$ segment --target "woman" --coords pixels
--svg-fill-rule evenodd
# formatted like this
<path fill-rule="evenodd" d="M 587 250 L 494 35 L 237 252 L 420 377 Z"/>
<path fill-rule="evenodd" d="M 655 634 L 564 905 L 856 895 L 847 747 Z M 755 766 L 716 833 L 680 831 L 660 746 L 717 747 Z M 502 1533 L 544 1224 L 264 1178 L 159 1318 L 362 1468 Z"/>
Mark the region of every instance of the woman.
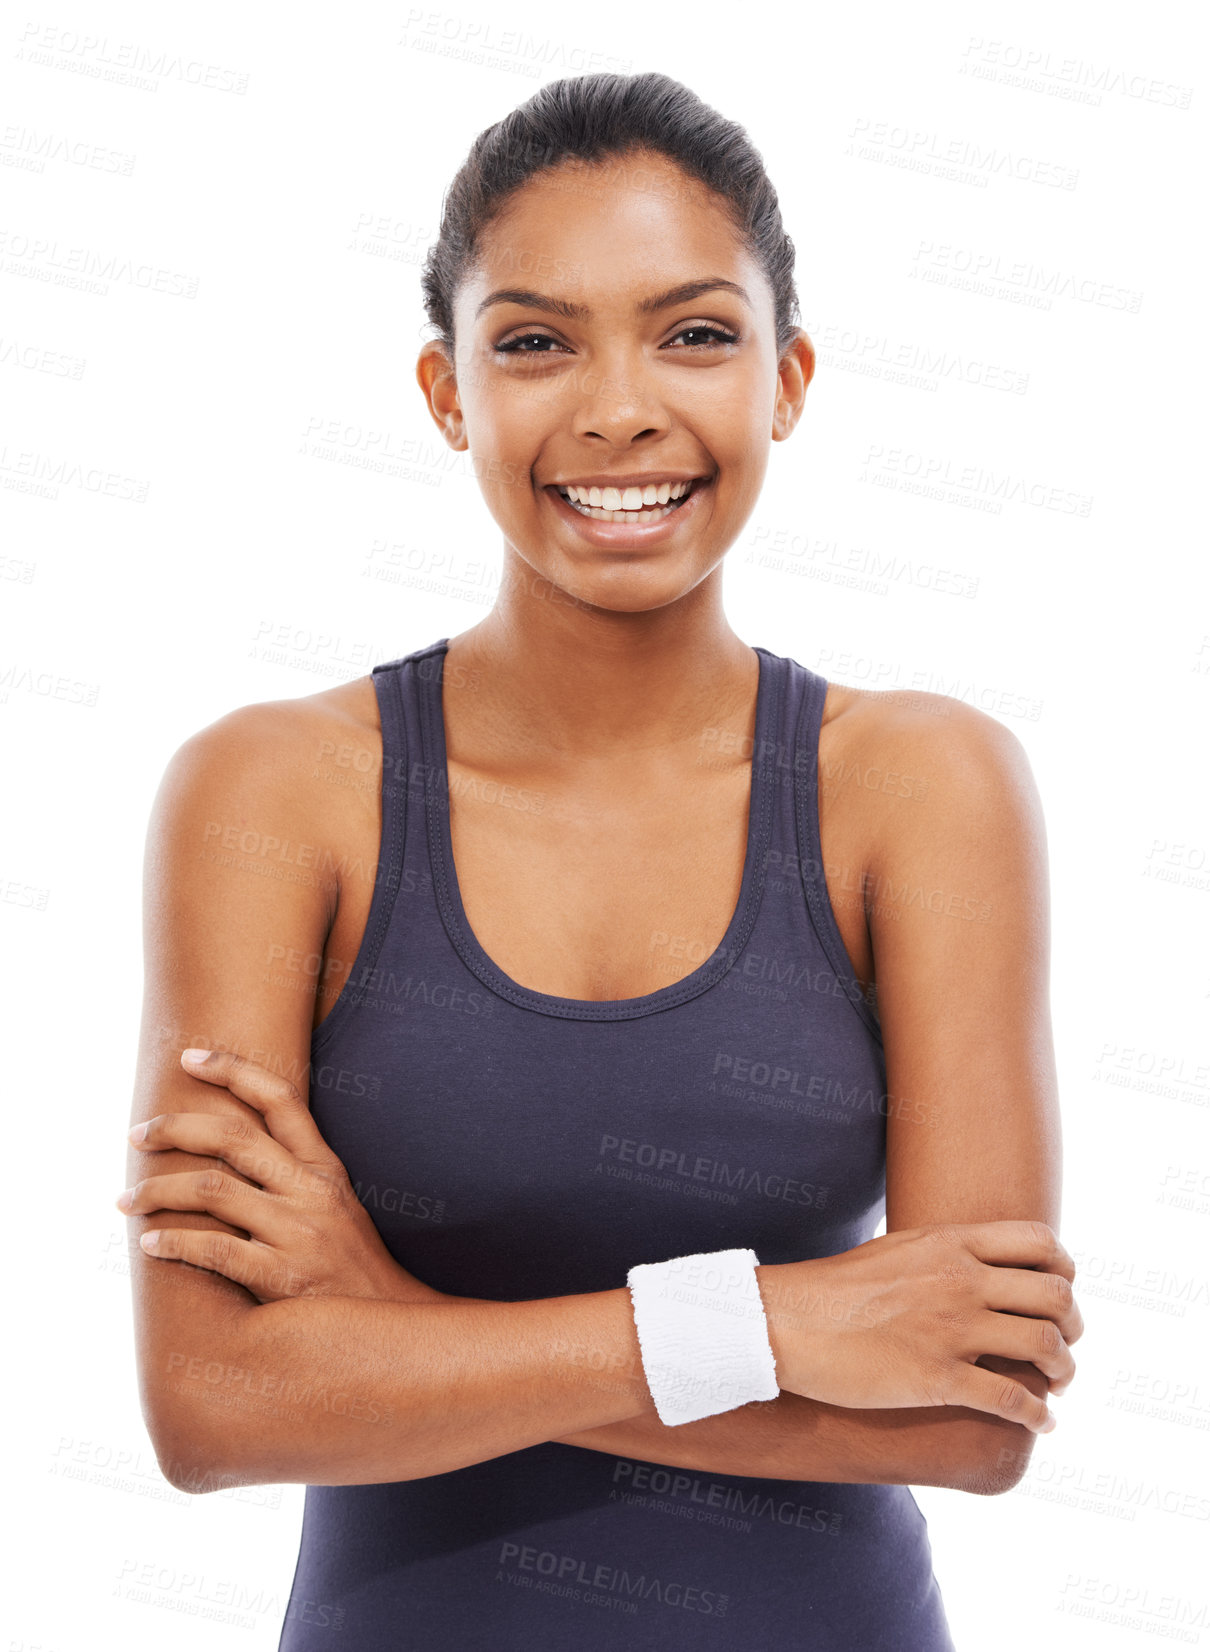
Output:
<path fill-rule="evenodd" d="M 1082 1328 L 1058 1225 L 1059 1135 L 1048 1008 L 1045 844 L 1040 811 L 1023 749 L 999 723 L 955 700 L 857 694 L 733 634 L 722 611 L 722 563 L 757 501 L 770 448 L 793 432 L 813 370 L 775 194 L 745 134 L 664 75 L 560 80 L 481 135 L 448 195 L 423 287 L 438 337 L 422 349 L 416 376 L 449 447 L 467 454 L 505 544 L 499 600 L 485 620 L 325 693 L 239 709 L 187 741 L 171 762 L 154 810 L 148 859 L 147 998 L 134 1118 L 146 1126 L 127 1202 L 142 1237 L 134 1281 L 144 1409 L 164 1474 L 183 1489 L 288 1481 L 308 1485 L 301 1550 L 280 1646 L 326 1647 L 336 1626 L 357 1646 L 913 1648 L 951 1647 L 913 1482 L 991 1494 L 1018 1483 Z M 672 1427 L 657 1407 L 628 1287 L 633 1267 L 732 1249 L 752 1250 L 777 1392 Z"/>

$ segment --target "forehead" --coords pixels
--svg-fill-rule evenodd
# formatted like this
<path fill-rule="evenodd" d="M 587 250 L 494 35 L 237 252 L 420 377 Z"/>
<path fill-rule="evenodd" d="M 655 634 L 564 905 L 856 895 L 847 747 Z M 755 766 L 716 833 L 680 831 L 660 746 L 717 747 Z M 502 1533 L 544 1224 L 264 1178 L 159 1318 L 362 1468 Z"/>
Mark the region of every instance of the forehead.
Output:
<path fill-rule="evenodd" d="M 710 273 L 729 277 L 751 289 L 758 272 L 722 199 L 666 156 L 642 152 L 591 163 L 571 159 L 537 173 L 516 191 L 479 237 L 475 262 L 459 292 L 459 307 L 474 306 L 486 292 L 523 273 L 530 278 L 523 284 L 570 298 L 609 293 L 621 298 Z"/>

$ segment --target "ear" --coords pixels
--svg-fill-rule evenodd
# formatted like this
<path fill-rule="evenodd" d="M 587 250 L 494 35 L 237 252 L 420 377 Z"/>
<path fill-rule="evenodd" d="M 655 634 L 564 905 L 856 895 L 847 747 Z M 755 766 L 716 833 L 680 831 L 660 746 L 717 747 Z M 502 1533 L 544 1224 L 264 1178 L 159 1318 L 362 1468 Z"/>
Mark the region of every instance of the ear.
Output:
<path fill-rule="evenodd" d="M 774 441 L 783 441 L 791 434 L 801 414 L 807 388 L 814 374 L 816 358 L 812 341 L 803 329 L 799 328 L 778 363 L 778 395 L 775 405 L 771 435 Z"/>
<path fill-rule="evenodd" d="M 445 344 L 439 340 L 431 340 L 423 346 L 417 361 L 416 376 L 433 420 L 441 430 L 448 445 L 456 451 L 466 451 L 468 446 L 453 360 Z"/>

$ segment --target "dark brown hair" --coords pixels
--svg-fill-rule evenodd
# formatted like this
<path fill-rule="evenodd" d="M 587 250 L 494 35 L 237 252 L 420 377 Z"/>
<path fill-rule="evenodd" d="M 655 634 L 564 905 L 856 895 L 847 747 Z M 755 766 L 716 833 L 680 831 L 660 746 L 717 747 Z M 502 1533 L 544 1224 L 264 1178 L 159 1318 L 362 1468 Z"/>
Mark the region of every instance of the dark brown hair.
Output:
<path fill-rule="evenodd" d="M 474 267 L 480 235 L 517 190 L 534 175 L 573 158 L 589 163 L 654 150 L 676 162 L 686 174 L 706 185 L 724 203 L 746 249 L 763 270 L 772 290 L 778 354 L 785 351 L 799 324 L 794 278 L 794 244 L 783 228 L 777 196 L 759 155 L 742 126 L 721 116 L 684 85 L 663 74 L 652 72 L 634 75 L 594 74 L 552 81 L 500 121 L 480 132 L 444 197 L 438 239 L 430 249 L 420 276 L 426 314 L 452 356 L 454 344 L 453 306 L 458 287 Z"/>

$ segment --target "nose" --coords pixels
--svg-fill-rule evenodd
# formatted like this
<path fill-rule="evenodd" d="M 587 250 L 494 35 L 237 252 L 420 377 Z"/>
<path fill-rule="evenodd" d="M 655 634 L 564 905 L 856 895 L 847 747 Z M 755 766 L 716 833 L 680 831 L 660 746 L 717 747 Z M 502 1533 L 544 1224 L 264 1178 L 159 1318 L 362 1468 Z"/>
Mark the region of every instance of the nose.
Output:
<path fill-rule="evenodd" d="M 615 446 L 624 447 L 643 437 L 665 435 L 672 427 L 672 419 L 667 408 L 657 393 L 650 374 L 644 371 L 632 354 L 623 361 L 586 366 L 576 379 L 577 402 L 573 422 L 575 436 L 585 440 L 603 440 Z"/>

